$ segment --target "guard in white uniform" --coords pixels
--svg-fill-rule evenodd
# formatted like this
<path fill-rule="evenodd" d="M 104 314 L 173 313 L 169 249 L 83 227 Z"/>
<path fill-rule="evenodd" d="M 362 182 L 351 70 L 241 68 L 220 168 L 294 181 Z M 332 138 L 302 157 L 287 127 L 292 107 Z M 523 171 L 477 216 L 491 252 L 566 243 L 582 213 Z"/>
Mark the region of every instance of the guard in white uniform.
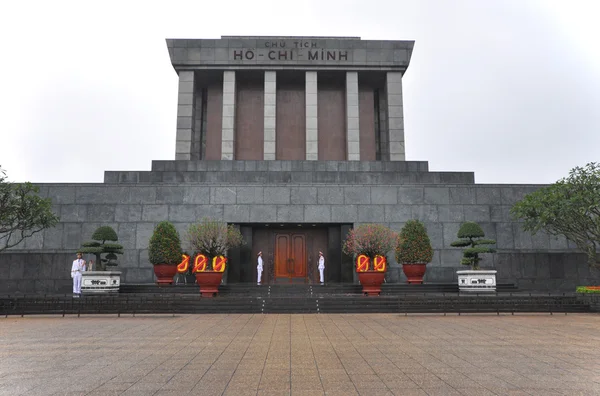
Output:
<path fill-rule="evenodd" d="M 263 270 L 263 265 L 262 252 L 261 250 L 258 254 L 257 265 L 257 285 L 260 285 L 261 283 L 262 274 Z"/>
<path fill-rule="evenodd" d="M 321 286 L 322 285 L 324 284 L 324 274 L 325 264 L 325 260 L 321 251 L 319 251 L 318 270 L 319 270 Z"/>
<path fill-rule="evenodd" d="M 77 259 L 73 261 L 71 272 L 71 276 L 73 280 L 73 292 L 76 297 L 79 297 L 81 293 L 81 288 L 82 272 L 86 271 L 86 262 L 82 258 L 82 254 L 78 252 L 77 255 Z"/>

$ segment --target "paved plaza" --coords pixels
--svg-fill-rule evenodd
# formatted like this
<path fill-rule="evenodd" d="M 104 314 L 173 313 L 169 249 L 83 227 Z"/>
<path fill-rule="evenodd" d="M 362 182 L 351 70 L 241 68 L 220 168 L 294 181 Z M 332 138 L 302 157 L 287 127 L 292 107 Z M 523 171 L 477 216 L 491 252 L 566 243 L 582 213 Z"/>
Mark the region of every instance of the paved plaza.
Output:
<path fill-rule="evenodd" d="M 174 396 L 184 395 L 449 395 L 600 395 L 600 361 L 597 353 L 600 348 L 600 314 L 561 315 L 470 315 L 464 316 L 374 314 L 336 315 L 248 315 L 216 314 L 207 315 L 84 316 L 80 317 L 40 316 L 0 318 L 0 395 L 136 395 Z"/>

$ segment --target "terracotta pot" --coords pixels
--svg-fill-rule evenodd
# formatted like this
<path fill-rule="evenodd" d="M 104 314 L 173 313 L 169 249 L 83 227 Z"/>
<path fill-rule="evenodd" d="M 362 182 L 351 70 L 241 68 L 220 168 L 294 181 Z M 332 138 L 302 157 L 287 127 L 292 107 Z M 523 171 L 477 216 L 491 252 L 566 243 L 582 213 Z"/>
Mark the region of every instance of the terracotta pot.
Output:
<path fill-rule="evenodd" d="M 426 263 L 424 264 L 402 264 L 404 274 L 406 275 L 408 284 L 423 284 L 423 277 L 426 271 Z"/>
<path fill-rule="evenodd" d="M 381 285 L 385 278 L 385 272 L 376 271 L 357 272 L 359 280 L 362 286 L 364 295 L 371 296 L 379 295 L 381 291 Z"/>
<path fill-rule="evenodd" d="M 222 272 L 208 271 L 202 272 L 196 272 L 195 275 L 197 283 L 199 286 L 202 297 L 213 297 L 217 295 L 219 290 L 218 289 L 222 279 L 223 274 Z"/>
<path fill-rule="evenodd" d="M 172 284 L 174 276 L 177 274 L 177 265 L 163 264 L 157 264 L 153 266 L 155 275 L 157 279 L 156 283 L 160 286 L 163 285 Z"/>

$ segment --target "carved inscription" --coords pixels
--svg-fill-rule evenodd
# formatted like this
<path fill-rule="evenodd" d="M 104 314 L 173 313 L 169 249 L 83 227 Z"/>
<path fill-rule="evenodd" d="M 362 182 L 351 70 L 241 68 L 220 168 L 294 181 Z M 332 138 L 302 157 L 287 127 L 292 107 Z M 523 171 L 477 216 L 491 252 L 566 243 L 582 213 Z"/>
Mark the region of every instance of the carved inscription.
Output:
<path fill-rule="evenodd" d="M 264 60 L 277 61 L 290 61 L 294 62 L 303 61 L 328 61 L 343 62 L 348 61 L 348 50 L 334 50 L 319 48 L 318 43 L 313 41 L 294 41 L 276 40 L 274 41 L 268 41 L 264 43 L 264 47 L 260 48 L 237 49 L 231 50 L 230 58 L 233 60 L 242 61 Z"/>

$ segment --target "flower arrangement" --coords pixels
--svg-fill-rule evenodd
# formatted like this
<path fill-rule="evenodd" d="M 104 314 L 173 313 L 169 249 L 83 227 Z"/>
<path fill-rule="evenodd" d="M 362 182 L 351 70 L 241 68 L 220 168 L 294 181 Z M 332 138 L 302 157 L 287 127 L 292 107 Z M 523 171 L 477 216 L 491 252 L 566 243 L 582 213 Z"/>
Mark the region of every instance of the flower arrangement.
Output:
<path fill-rule="evenodd" d="M 457 235 L 460 239 L 451 243 L 451 246 L 456 247 L 467 247 L 463 252 L 463 257 L 461 260 L 461 264 L 471 266 L 473 270 L 479 270 L 479 263 L 482 259 L 478 254 L 487 253 L 494 253 L 496 250 L 490 247 L 481 245 L 488 245 L 495 244 L 496 240 L 487 239 L 483 239 L 485 236 L 483 229 L 475 222 L 465 222 L 460 227 Z"/>
<path fill-rule="evenodd" d="M 378 256 L 384 256 L 390 251 L 394 249 L 397 238 L 397 234 L 387 227 L 380 224 L 364 224 L 350 230 L 342 246 L 342 251 L 346 254 L 352 256 L 365 256 L 370 259 L 372 259 Z M 373 265 L 372 260 L 367 260 L 365 263 L 369 262 L 369 266 Z"/>
<path fill-rule="evenodd" d="M 425 264 L 431 262 L 433 255 L 433 249 L 424 224 L 418 220 L 409 220 L 402 229 L 398 237 L 396 249 L 396 262 L 403 264 Z"/>
<path fill-rule="evenodd" d="M 200 272 L 216 270 L 220 272 L 224 271 L 227 251 L 232 248 L 240 246 L 245 243 L 243 237 L 237 228 L 224 222 L 207 218 L 203 218 L 200 223 L 190 225 L 187 234 L 190 243 L 193 249 L 198 253 L 194 262 L 194 272 Z M 223 257 L 218 259 L 216 257 Z"/>
<path fill-rule="evenodd" d="M 181 241 L 178 233 L 173 224 L 167 221 L 163 221 L 156 226 L 149 242 L 149 261 L 154 265 L 161 264 L 176 265 L 182 263 Z"/>

